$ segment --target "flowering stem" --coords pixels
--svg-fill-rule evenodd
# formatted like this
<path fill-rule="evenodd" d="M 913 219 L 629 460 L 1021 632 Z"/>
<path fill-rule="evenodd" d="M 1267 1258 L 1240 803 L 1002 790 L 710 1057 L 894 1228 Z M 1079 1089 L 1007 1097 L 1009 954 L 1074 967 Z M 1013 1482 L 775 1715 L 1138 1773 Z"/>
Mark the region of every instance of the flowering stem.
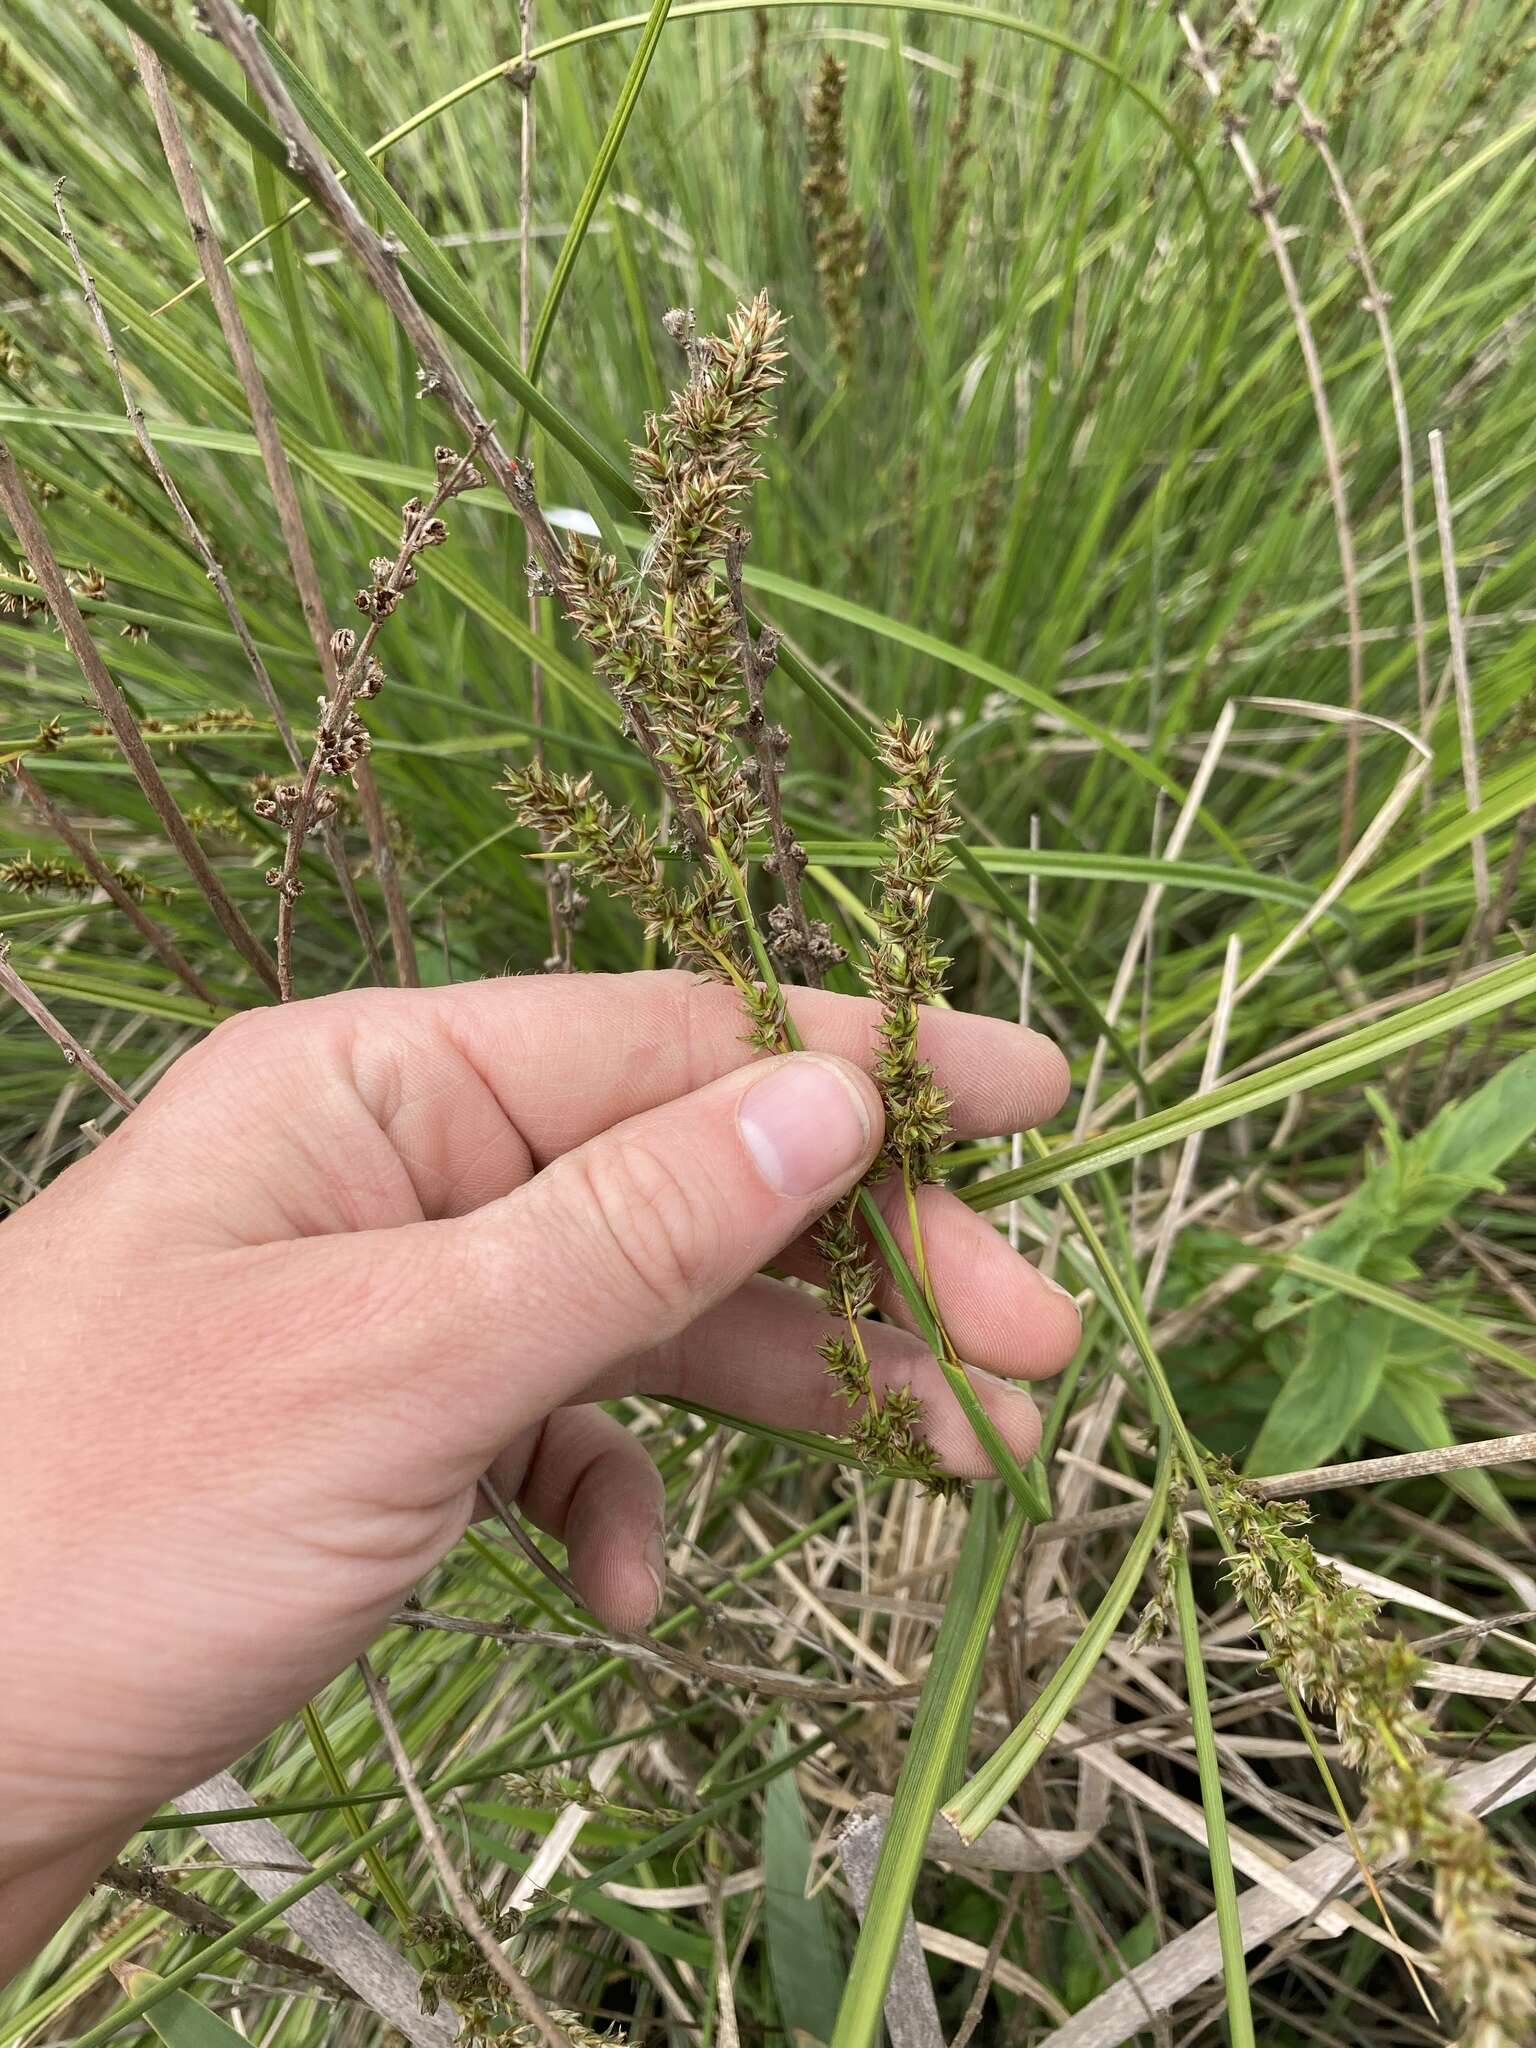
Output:
<path fill-rule="evenodd" d="M 920 1335 L 928 1345 L 971 1428 L 991 1458 L 999 1476 L 1028 1519 L 1039 1524 L 1052 1514 L 1048 1484 L 1038 1456 L 1021 1468 L 982 1405 L 928 1295 L 926 1285 L 919 1284 L 867 1185 L 856 1190 L 859 1214 L 909 1306 Z M 792 1051 L 805 1050 L 804 1042 L 788 1012 L 775 971 L 756 924 L 743 875 L 718 838 L 710 840 L 710 854 L 727 882 L 760 976 L 779 1002 L 784 1047 Z"/>

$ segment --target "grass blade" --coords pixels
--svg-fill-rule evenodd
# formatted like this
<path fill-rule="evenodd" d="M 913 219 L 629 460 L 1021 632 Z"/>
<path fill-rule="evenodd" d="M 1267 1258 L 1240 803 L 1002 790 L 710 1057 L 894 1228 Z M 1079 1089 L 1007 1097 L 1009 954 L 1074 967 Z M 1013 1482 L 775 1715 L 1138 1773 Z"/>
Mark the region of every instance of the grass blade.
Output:
<path fill-rule="evenodd" d="M 819 2042 L 828 2039 L 836 2016 L 843 1966 L 827 1910 L 827 1894 L 809 1895 L 812 1870 L 812 1837 L 792 1769 L 787 1766 L 768 1782 L 764 1795 L 762 1831 L 766 1943 L 780 2019 L 792 2039 L 804 2034 Z M 770 1754 L 778 1761 L 787 1756 L 791 1744 L 780 1724 Z"/>
<path fill-rule="evenodd" d="M 989 1632 L 1026 1524 L 1020 1509 L 1013 1506 L 1000 1532 L 995 1533 L 991 1497 L 985 1488 L 975 1498 L 898 1781 L 866 1911 L 831 2038 L 833 2048 L 868 2048 L 879 2036 L 883 2004 L 907 1911 L 916 1887 L 927 1836 L 957 1755 L 962 1761 Z"/>
<path fill-rule="evenodd" d="M 671 9 L 672 0 L 653 0 L 640 40 L 563 241 L 534 330 L 526 366 L 529 379 L 536 382 L 564 293 L 585 239 L 588 227 L 603 193 L 636 108 Z"/>
<path fill-rule="evenodd" d="M 1398 1053 L 1517 1003 L 1536 992 L 1536 956 L 1519 956 L 1481 976 L 1318 1047 L 1193 1097 L 1094 1139 L 1048 1151 L 1033 1163 L 995 1176 L 962 1194 L 972 1208 L 989 1209 L 1020 1197 L 1058 1187 L 1164 1147 L 1187 1137 L 1348 1075 L 1374 1068 Z"/>
<path fill-rule="evenodd" d="M 146 2014 L 150 2028 L 166 2048 L 231 2048 L 247 2039 L 187 1992 L 164 1989 L 165 1980 L 143 1966 L 128 1961 L 113 1966 L 113 1973 L 127 1994 L 158 1992 L 161 2001 Z"/>

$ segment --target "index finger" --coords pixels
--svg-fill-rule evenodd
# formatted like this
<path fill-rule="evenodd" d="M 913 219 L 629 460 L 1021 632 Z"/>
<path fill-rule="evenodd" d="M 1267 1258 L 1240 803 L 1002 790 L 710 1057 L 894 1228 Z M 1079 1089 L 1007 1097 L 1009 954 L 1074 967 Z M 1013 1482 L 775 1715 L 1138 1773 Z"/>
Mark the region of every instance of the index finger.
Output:
<path fill-rule="evenodd" d="M 734 990 L 676 970 L 618 975 L 551 976 L 465 985 L 422 993 L 434 1007 L 434 1022 L 491 1089 L 539 1165 L 617 1123 L 703 1086 L 758 1056 L 749 1043 L 741 1003 Z M 920 1017 L 918 1046 L 950 1100 L 953 1135 L 967 1139 L 1009 1133 L 1055 1116 L 1071 1085 L 1066 1060 L 1053 1042 L 1021 1026 L 985 1016 L 925 1008 Z M 836 1055 L 873 1072 L 878 1049 L 879 1008 L 875 1001 L 808 988 L 786 989 L 788 1007 L 808 1049 Z"/>

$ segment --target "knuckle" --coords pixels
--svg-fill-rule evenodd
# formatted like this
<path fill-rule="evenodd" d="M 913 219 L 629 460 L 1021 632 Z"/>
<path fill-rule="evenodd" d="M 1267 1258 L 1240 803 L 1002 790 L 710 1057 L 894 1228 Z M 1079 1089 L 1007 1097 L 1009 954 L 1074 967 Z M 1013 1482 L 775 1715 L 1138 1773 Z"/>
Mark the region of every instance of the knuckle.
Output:
<path fill-rule="evenodd" d="M 291 1020 L 281 1008 L 240 1010 L 218 1022 L 209 1032 L 175 1061 L 156 1093 L 164 1103 L 191 1087 L 200 1092 L 235 1086 L 248 1076 L 253 1062 L 263 1061 L 275 1033 L 291 1030 Z"/>
<path fill-rule="evenodd" d="M 220 1021 L 202 1043 L 202 1050 L 208 1058 L 226 1059 L 236 1055 L 243 1056 L 253 1042 L 271 1032 L 275 1021 L 287 1022 L 283 1010 L 250 1009 L 236 1012 Z"/>
<path fill-rule="evenodd" d="M 685 1183 L 664 1156 L 642 1143 L 615 1138 L 591 1148 L 572 1163 L 577 1177 L 576 1197 L 583 1205 L 588 1227 L 597 1234 L 603 1267 L 648 1299 L 664 1328 L 678 1328 L 697 1313 L 704 1277 L 711 1270 L 717 1237 L 710 1205 Z"/>
<path fill-rule="evenodd" d="M 732 991 L 692 973 L 683 979 L 677 995 L 674 1029 L 682 1052 L 683 1092 L 692 1092 L 718 1077 L 721 1070 L 720 1046 L 722 1021 L 738 1016 L 737 999 Z M 743 1045 L 742 1058 L 748 1056 Z"/>

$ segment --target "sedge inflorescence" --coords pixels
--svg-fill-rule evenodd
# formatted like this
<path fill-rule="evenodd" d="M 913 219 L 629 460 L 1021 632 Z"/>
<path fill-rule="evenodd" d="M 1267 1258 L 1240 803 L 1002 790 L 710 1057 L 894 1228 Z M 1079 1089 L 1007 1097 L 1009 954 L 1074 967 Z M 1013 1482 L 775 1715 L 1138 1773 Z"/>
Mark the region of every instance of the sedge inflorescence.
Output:
<path fill-rule="evenodd" d="M 816 983 L 844 957 L 825 922 L 807 915 L 801 887 L 807 856 L 785 821 L 781 787 L 790 735 L 769 717 L 763 690 L 777 653 L 771 630 L 755 631 L 742 591 L 746 506 L 762 472 L 760 452 L 783 359 L 781 318 L 762 295 L 738 307 L 723 336 L 699 336 L 691 313 L 672 313 L 665 324 L 688 365 L 685 381 L 630 454 L 651 537 L 637 573 L 579 537 L 566 545 L 559 575 L 537 571 L 579 633 L 667 797 L 667 836 L 610 801 L 591 778 L 556 774 L 536 761 L 508 770 L 502 786 L 522 824 L 625 902 L 680 962 L 735 988 L 746 1012 L 751 1043 L 768 1052 L 792 1049 L 781 974 Z M 881 1010 L 877 1075 L 887 1111 L 887 1143 L 878 1171 L 899 1173 L 907 1194 L 935 1174 L 934 1155 L 947 1130 L 947 1103 L 917 1045 L 919 1006 L 941 991 L 946 961 L 929 936 L 929 915 L 955 825 L 944 766 L 924 729 L 898 718 L 879 737 L 886 819 L 873 942 L 861 971 Z M 877 1273 L 853 1193 L 824 1219 L 815 1237 L 837 1330 L 821 1353 L 850 1410 L 848 1444 L 867 1463 L 941 1483 L 912 1390 L 876 1385 L 863 1326 L 876 1297 Z M 777 883 L 782 896 L 758 918 L 749 893 L 756 877 Z"/>
<path fill-rule="evenodd" d="M 845 138 L 846 66 L 830 51 L 824 56 L 808 105 L 806 132 L 810 170 L 801 187 L 808 212 L 823 303 L 845 376 L 852 370 L 858 352 L 858 289 L 867 267 L 867 229 L 863 212 L 852 201 Z"/>
<path fill-rule="evenodd" d="M 1333 1716 L 1344 1761 L 1360 1772 L 1368 1802 L 1367 1844 L 1373 1853 L 1409 1858 L 1429 1871 L 1440 1932 L 1439 1962 L 1444 1990 L 1460 2010 L 1459 2048 L 1515 2048 L 1536 2038 L 1536 1948 L 1509 1919 L 1517 1885 L 1507 1857 L 1480 1819 L 1457 1801 L 1451 1781 L 1430 1750 L 1430 1724 L 1414 1700 L 1425 1662 L 1403 1636 L 1378 1634 L 1379 1604 L 1317 1553 L 1303 1531 L 1311 1517 L 1305 1501 L 1266 1501 L 1219 1460 L 1208 1469 L 1229 1543 L 1227 1572 L 1266 1639 L 1272 1668 L 1304 1701 Z"/>

